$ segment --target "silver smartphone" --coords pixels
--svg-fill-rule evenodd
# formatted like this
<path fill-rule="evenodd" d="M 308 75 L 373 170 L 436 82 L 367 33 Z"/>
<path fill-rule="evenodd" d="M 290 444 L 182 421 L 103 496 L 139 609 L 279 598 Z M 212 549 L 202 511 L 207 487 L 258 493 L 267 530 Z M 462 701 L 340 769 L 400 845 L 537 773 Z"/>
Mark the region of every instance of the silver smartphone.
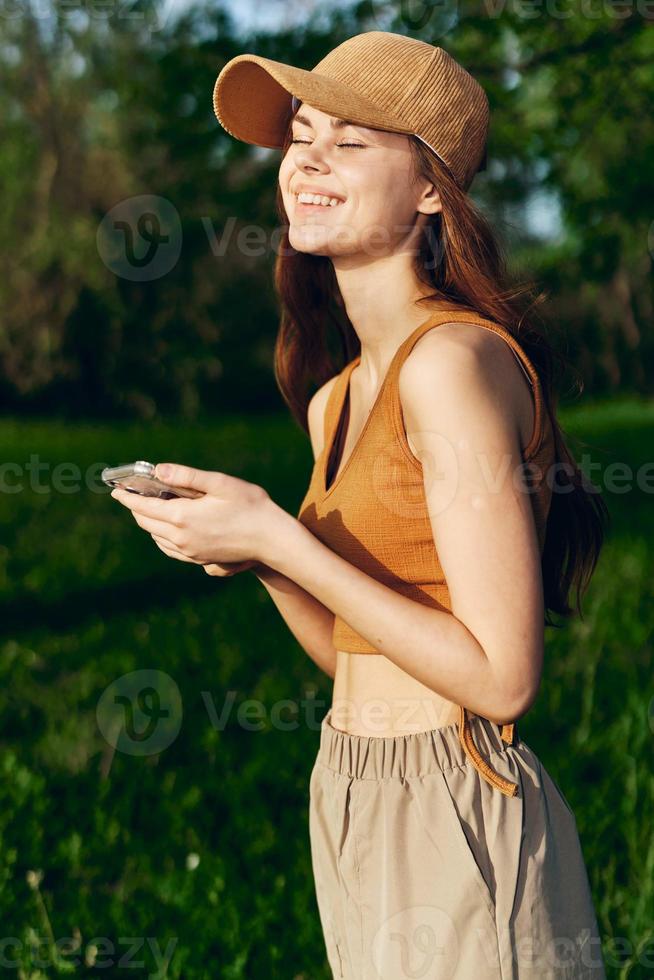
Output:
<path fill-rule="evenodd" d="M 132 463 L 114 467 L 105 467 L 101 474 L 102 481 L 110 486 L 120 487 L 134 493 L 150 497 L 157 497 L 167 499 L 179 497 L 196 498 L 204 495 L 204 491 L 199 491 L 191 488 L 177 487 L 172 488 L 154 476 L 156 465 L 143 460 L 138 460 Z"/>

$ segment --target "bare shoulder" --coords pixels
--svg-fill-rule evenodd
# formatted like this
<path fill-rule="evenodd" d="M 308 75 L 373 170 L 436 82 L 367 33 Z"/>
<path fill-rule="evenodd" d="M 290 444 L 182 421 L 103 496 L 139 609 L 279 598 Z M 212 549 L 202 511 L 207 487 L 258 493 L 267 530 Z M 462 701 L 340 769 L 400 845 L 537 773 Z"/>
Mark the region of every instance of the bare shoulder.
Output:
<path fill-rule="evenodd" d="M 516 377 L 519 381 L 522 375 L 514 353 L 505 339 L 493 330 L 473 323 L 455 321 L 442 324 L 436 328 L 429 330 L 419 338 L 406 358 L 399 376 L 411 376 L 426 369 L 433 371 L 436 361 L 446 366 L 467 365 L 473 367 L 476 363 L 490 366 L 495 375 L 500 371 L 502 382 L 508 384 L 515 383 Z"/>
<path fill-rule="evenodd" d="M 324 442 L 324 420 L 327 401 L 339 375 L 335 375 L 326 382 L 312 395 L 307 408 L 307 421 L 312 449 L 315 461 L 323 448 Z"/>
<path fill-rule="evenodd" d="M 399 393 L 402 406 L 409 414 L 419 410 L 419 402 L 428 394 L 431 407 L 442 396 L 443 400 L 462 392 L 473 402 L 477 399 L 484 402 L 489 396 L 501 411 L 513 419 L 519 430 L 522 444 L 526 446 L 533 423 L 532 398 L 525 377 L 513 351 L 505 339 L 491 329 L 471 323 L 454 321 L 443 324 L 423 334 L 414 345 L 401 366 L 398 381 Z"/>

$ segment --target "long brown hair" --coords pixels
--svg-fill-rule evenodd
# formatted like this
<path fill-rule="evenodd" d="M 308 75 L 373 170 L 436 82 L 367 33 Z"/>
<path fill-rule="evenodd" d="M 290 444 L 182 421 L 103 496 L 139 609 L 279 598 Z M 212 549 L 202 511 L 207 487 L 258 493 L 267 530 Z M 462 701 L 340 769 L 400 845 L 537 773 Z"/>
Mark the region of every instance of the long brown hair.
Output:
<path fill-rule="evenodd" d="M 548 297 L 531 283 L 514 283 L 509 279 L 505 254 L 489 222 L 453 178 L 448 169 L 428 147 L 412 134 L 409 138 L 416 178 L 425 177 L 438 188 L 443 210 L 428 217 L 419 246 L 415 251 L 414 270 L 417 279 L 434 292 L 417 301 L 426 304 L 443 300 L 499 323 L 514 335 L 536 368 L 554 437 L 557 465 L 541 562 L 544 588 L 545 625 L 556 626 L 551 613 L 567 617 L 576 612 L 582 617 L 581 602 L 597 563 L 610 517 L 605 502 L 577 465 L 556 417 L 558 397 L 555 384 L 555 367 L 563 372 L 570 366 L 565 356 L 548 342 L 545 325 L 533 310 Z M 277 385 L 295 420 L 308 432 L 307 411 L 312 385 L 321 386 L 361 352 L 360 340 L 346 314 L 332 262 L 327 256 L 298 252 L 289 244 L 288 221 L 279 184 L 275 203 L 282 228 L 274 271 L 275 288 L 282 311 L 274 352 L 274 369 Z M 281 153 L 283 159 L 292 141 L 290 122 Z M 329 350 L 329 342 L 341 345 L 335 361 Z M 568 598 L 572 589 L 576 590 L 575 609 L 569 605 Z M 579 393 L 584 383 L 577 379 Z"/>

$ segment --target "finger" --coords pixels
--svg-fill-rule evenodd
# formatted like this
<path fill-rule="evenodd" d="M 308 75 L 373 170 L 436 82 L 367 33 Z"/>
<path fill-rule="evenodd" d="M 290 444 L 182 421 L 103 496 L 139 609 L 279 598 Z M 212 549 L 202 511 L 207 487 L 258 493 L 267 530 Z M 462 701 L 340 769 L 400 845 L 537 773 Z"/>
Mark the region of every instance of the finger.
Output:
<path fill-rule="evenodd" d="M 158 463 L 155 469 L 155 476 L 170 486 L 176 486 L 196 489 L 205 493 L 215 489 L 223 477 L 227 477 L 227 474 L 187 466 L 182 464 L 168 463 Z"/>
<path fill-rule="evenodd" d="M 255 560 L 246 560 L 238 562 L 218 562 L 210 563 L 205 566 L 205 571 L 212 569 L 207 574 L 218 575 L 232 575 L 250 568 L 257 563 Z"/>
<path fill-rule="evenodd" d="M 111 496 L 128 509 L 135 513 L 148 517 L 166 520 L 170 523 L 178 525 L 181 523 L 180 504 L 182 508 L 190 502 L 179 497 L 170 499 L 154 497 L 149 497 L 120 488 L 115 487 L 111 492 Z"/>
<path fill-rule="evenodd" d="M 171 557 L 189 563 L 196 563 L 194 560 L 180 552 L 166 540 L 153 535 L 153 539 L 162 552 Z"/>
<path fill-rule="evenodd" d="M 168 541 L 171 546 L 175 547 L 179 547 L 180 542 L 179 540 L 180 530 L 177 526 L 166 521 L 135 514 L 133 514 L 135 522 L 144 530 L 152 534 L 156 534 L 160 537 Z"/>

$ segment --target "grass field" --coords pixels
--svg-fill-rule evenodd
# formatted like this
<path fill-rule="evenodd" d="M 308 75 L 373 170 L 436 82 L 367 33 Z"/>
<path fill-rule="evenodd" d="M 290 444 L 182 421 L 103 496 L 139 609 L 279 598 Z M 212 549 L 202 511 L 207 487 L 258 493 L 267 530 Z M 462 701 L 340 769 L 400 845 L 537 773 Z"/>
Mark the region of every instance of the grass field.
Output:
<path fill-rule="evenodd" d="M 60 974 L 226 980 L 329 980 L 309 863 L 308 780 L 318 746 L 318 724 L 330 703 L 331 683 L 297 645 L 262 586 L 249 571 L 224 581 L 166 556 L 98 483 L 101 468 L 137 458 L 169 459 L 228 472 L 262 484 L 279 504 L 295 514 L 307 485 L 312 459 L 307 438 L 287 417 L 238 417 L 189 425 L 68 425 L 48 421 L 0 420 L 3 483 L 0 501 L 0 975 L 33 979 Z M 521 734 L 561 786 L 577 817 L 597 911 L 609 977 L 654 978 L 654 689 L 652 675 L 654 608 L 653 512 L 654 466 L 646 470 L 654 445 L 654 402 L 626 400 L 568 410 L 559 415 L 578 459 L 586 452 L 599 467 L 589 475 L 604 490 L 613 525 L 584 606 L 584 619 L 546 633 L 546 663 L 538 702 L 520 724 Z M 138 670 L 167 681 L 174 708 L 152 740 L 123 742 L 106 728 L 106 698 L 129 689 L 129 675 Z M 157 705 L 145 703 L 145 716 L 156 717 Z"/>

